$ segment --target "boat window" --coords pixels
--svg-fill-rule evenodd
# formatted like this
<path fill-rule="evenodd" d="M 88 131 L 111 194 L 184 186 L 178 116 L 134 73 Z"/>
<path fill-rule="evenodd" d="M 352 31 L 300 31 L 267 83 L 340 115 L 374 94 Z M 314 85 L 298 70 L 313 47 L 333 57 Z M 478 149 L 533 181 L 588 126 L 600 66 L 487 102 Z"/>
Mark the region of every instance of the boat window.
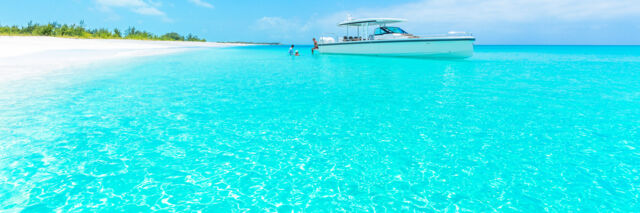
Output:
<path fill-rule="evenodd" d="M 407 34 L 407 32 L 398 27 L 379 27 L 381 28 L 376 28 L 374 32 L 375 35 L 381 35 L 393 33 Z"/>
<path fill-rule="evenodd" d="M 393 33 L 407 34 L 407 32 L 398 27 L 387 27 L 385 28 Z"/>
<path fill-rule="evenodd" d="M 375 35 L 381 35 L 390 33 L 392 32 L 388 30 L 384 27 L 379 27 L 381 28 L 376 28 L 374 32 Z"/>
<path fill-rule="evenodd" d="M 374 30 L 374 34 L 376 35 L 380 35 L 384 34 L 381 28 L 377 28 Z"/>

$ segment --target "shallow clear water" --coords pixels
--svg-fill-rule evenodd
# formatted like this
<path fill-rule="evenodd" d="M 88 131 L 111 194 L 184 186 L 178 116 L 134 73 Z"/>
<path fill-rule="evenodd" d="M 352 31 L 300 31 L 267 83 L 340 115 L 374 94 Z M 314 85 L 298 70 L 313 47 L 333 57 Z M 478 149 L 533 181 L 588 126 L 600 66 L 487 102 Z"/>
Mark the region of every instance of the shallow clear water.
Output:
<path fill-rule="evenodd" d="M 202 50 L 172 55 L 98 64 L 16 81 L 0 82 L 0 210 L 55 211 L 147 211 L 151 210 L 204 211 L 393 211 L 583 211 L 626 212 L 640 210 L 640 46 L 478 46 L 476 56 L 466 60 L 434 60 L 349 56 L 310 56 L 304 48 L 302 57 L 292 58 L 286 55 L 287 47 L 250 47 Z"/>

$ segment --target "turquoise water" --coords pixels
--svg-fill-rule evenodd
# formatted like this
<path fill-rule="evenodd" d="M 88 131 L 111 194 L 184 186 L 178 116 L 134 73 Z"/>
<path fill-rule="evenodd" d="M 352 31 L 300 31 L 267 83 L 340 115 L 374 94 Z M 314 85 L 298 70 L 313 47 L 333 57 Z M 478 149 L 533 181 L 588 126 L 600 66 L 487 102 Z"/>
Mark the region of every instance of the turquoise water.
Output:
<path fill-rule="evenodd" d="M 305 48 L 300 57 L 292 58 L 286 55 L 287 47 L 249 47 L 201 50 L 171 55 L 97 64 L 19 80 L 0 82 L 0 210 L 46 212 L 113 211 L 142 212 L 155 210 L 220 212 L 233 211 L 323 212 L 328 211 L 489 212 L 493 211 L 552 212 L 577 211 L 628 212 L 640 210 L 640 46 L 478 46 L 476 56 L 466 60 L 433 60 L 348 56 L 310 56 Z"/>

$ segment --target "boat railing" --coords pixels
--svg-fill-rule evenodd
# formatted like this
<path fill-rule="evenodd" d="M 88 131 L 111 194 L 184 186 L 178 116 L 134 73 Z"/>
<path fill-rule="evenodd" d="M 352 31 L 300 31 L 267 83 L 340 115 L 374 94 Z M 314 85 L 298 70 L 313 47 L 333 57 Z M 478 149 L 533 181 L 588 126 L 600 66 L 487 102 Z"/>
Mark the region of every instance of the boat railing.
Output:
<path fill-rule="evenodd" d="M 370 35 L 369 37 L 363 36 L 337 36 L 336 34 L 332 33 L 323 33 L 319 38 L 318 43 L 321 44 L 333 43 L 342 42 L 364 41 L 370 40 L 374 40 L 374 36 Z"/>
<path fill-rule="evenodd" d="M 440 37 L 444 37 L 459 36 L 473 36 L 473 34 L 472 33 L 464 32 L 460 32 L 452 31 L 445 34 L 435 34 L 417 35 L 413 35 L 420 38 Z"/>

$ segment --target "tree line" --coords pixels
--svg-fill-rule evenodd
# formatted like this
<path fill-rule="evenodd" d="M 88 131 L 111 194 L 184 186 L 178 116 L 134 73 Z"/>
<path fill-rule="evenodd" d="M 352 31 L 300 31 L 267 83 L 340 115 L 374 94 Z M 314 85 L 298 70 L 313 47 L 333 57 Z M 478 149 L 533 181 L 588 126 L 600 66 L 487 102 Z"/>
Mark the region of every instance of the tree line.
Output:
<path fill-rule="evenodd" d="M 84 22 L 82 21 L 78 24 L 69 25 L 65 24 L 62 25 L 55 22 L 47 24 L 39 24 L 30 22 L 25 26 L 8 26 L 0 25 L 0 35 L 46 36 L 60 37 L 77 38 L 115 39 L 153 40 L 176 41 L 197 41 L 204 42 L 205 40 L 191 34 L 184 36 L 174 32 L 167 33 L 163 35 L 159 36 L 149 32 L 139 30 L 134 27 L 130 27 L 122 32 L 116 28 L 112 30 L 105 28 L 92 29 L 84 27 Z"/>

